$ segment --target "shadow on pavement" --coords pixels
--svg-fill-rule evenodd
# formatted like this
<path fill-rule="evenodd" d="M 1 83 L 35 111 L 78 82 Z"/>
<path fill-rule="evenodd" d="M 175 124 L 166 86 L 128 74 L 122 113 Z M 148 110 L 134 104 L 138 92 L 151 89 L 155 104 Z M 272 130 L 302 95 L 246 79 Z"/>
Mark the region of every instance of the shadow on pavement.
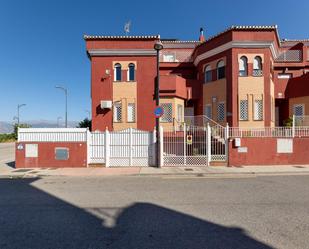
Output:
<path fill-rule="evenodd" d="M 118 249 L 123 248 L 154 248 L 158 249 L 171 248 L 183 249 L 202 248 L 271 248 L 271 247 L 250 237 L 243 229 L 234 227 L 227 227 L 203 220 L 169 209 L 148 203 L 136 203 L 126 208 L 108 208 L 108 203 L 102 203 L 102 207 L 95 207 L 87 209 L 81 209 L 36 188 L 30 184 L 39 179 L 22 179 L 16 180 L 0 179 L 0 248 L 34 248 L 79 248 L 83 249 L 110 248 Z"/>
<path fill-rule="evenodd" d="M 6 165 L 10 167 L 15 169 L 15 161 L 10 161 L 12 162 L 7 162 Z"/>

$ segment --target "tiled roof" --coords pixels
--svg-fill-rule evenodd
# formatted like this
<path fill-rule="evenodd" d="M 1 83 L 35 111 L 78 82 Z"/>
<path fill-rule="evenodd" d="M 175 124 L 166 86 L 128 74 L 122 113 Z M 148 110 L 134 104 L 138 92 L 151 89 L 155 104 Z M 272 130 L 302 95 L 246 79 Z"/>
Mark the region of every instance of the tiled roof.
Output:
<path fill-rule="evenodd" d="M 173 43 L 181 43 L 179 44 L 184 43 L 199 43 L 199 41 L 191 40 L 193 41 L 188 40 L 190 41 L 176 40 L 162 40 L 160 41 L 164 44 Z"/>
<path fill-rule="evenodd" d="M 140 36 L 109 36 L 91 35 L 84 35 L 84 39 L 87 40 L 98 39 L 107 40 L 124 39 L 134 39 L 138 40 L 143 39 L 147 40 L 150 39 L 160 39 L 160 35 L 156 35 Z"/>
<path fill-rule="evenodd" d="M 269 30 L 277 30 L 277 25 L 233 25 L 228 28 L 220 32 L 213 36 L 208 37 L 205 41 L 206 42 L 207 42 L 229 31 L 234 30 Z M 203 42 L 198 45 L 205 43 Z"/>
<path fill-rule="evenodd" d="M 206 39 L 206 41 L 210 40 L 228 31 L 233 30 L 273 30 L 277 29 L 277 25 L 268 25 L 264 26 L 246 25 L 232 25 L 232 26 L 217 34 Z"/>

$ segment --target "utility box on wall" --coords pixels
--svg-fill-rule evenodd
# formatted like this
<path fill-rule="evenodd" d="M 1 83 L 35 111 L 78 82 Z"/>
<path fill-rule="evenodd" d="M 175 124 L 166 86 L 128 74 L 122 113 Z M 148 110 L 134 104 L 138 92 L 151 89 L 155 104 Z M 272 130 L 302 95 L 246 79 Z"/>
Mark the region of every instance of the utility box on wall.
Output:
<path fill-rule="evenodd" d="M 234 141 L 234 146 L 236 147 L 240 147 L 241 145 L 241 139 L 239 138 L 235 138 Z"/>

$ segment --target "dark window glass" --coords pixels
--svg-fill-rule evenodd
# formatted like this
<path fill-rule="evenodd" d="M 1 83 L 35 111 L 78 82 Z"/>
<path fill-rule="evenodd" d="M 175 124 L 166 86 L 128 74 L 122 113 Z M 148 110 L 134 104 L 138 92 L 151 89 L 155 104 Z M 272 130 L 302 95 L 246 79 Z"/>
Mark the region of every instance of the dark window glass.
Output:
<path fill-rule="evenodd" d="M 116 64 L 114 69 L 115 71 L 115 81 L 121 81 L 121 65 L 120 64 Z"/>
<path fill-rule="evenodd" d="M 135 65 L 134 64 L 130 64 L 129 67 L 129 81 L 135 81 Z"/>
<path fill-rule="evenodd" d="M 219 67 L 218 70 L 218 79 L 222 79 L 225 78 L 225 66 L 221 66 L 223 67 Z"/>

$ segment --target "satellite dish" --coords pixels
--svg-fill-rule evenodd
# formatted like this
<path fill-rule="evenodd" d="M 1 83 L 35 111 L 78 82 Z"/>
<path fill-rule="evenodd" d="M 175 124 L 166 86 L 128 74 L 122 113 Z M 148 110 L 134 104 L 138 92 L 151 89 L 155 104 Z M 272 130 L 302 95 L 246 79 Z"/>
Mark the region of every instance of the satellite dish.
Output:
<path fill-rule="evenodd" d="M 125 23 L 124 28 L 124 30 L 125 32 L 127 36 L 130 31 L 131 21 L 127 21 L 129 22 Z"/>

